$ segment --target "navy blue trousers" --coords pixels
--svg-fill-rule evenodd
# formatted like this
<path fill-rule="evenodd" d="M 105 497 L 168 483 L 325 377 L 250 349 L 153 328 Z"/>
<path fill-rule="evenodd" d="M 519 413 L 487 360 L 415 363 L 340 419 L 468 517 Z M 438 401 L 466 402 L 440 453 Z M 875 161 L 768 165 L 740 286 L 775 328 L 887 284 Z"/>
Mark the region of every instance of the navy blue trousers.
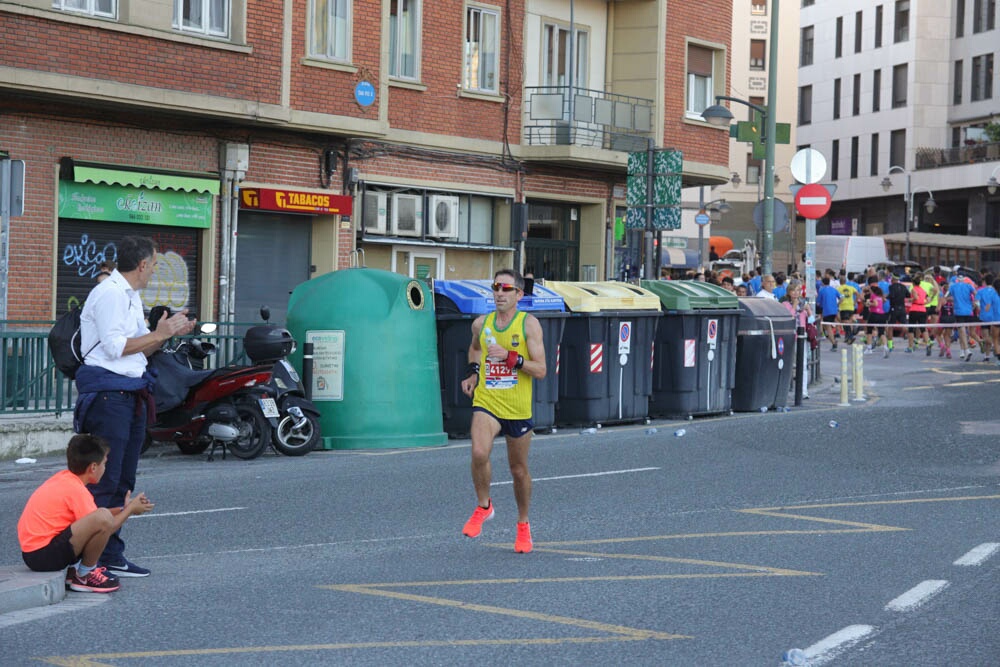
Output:
<path fill-rule="evenodd" d="M 85 416 L 83 423 L 83 431 L 104 438 L 110 447 L 105 473 L 98 483 L 89 487 L 98 507 L 114 508 L 123 506 L 126 493 L 134 490 L 139 459 L 146 430 L 146 406 L 136 393 L 123 391 L 105 391 L 99 393 Z M 120 530 L 111 536 L 100 559 L 101 563 L 120 564 L 124 558 L 125 542 L 121 539 Z"/>

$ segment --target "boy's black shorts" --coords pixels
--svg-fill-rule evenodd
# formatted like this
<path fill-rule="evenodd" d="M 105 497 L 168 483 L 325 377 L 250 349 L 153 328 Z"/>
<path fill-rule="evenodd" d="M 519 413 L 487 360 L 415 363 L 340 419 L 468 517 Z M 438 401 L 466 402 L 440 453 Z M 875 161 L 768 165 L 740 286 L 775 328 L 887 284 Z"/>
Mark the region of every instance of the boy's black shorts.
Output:
<path fill-rule="evenodd" d="M 51 572 L 60 570 L 75 563 L 78 559 L 70 542 L 72 534 L 71 528 L 67 527 L 50 541 L 48 545 L 32 552 L 22 552 L 22 559 L 31 570 L 39 572 Z"/>

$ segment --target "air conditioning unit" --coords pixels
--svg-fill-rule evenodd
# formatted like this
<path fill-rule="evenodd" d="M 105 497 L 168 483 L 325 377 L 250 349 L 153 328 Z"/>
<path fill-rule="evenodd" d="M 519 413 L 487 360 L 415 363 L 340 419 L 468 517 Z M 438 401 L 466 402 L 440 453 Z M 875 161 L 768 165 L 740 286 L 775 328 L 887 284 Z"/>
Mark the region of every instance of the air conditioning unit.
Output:
<path fill-rule="evenodd" d="M 387 231 L 387 198 L 386 193 L 380 192 L 366 192 L 364 195 L 363 206 L 363 232 L 371 234 L 379 234 L 384 235 Z"/>
<path fill-rule="evenodd" d="M 459 199 L 458 196 L 431 195 L 429 199 L 430 235 L 439 238 L 458 238 Z"/>
<path fill-rule="evenodd" d="M 420 195 L 398 193 L 393 195 L 392 206 L 392 226 L 391 233 L 395 235 L 420 237 L 423 233 L 423 222 L 422 199 Z"/>

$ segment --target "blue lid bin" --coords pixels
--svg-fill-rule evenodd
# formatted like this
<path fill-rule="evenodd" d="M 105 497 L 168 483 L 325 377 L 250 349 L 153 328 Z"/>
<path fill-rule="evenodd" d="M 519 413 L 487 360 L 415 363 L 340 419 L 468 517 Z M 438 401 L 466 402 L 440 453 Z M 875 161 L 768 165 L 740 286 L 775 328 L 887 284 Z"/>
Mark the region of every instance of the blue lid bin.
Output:
<path fill-rule="evenodd" d="M 495 310 L 490 280 L 447 280 L 434 282 L 434 290 L 442 406 L 444 431 L 452 438 L 468 437 L 471 422 L 472 402 L 461 390 L 461 383 L 467 367 L 472 323 L 477 317 Z M 565 322 L 568 316 L 563 299 L 553 291 L 536 284 L 531 295 L 525 294 L 517 305 L 520 310 L 530 312 L 538 319 L 542 329 L 546 355 L 547 376 L 533 381 L 533 420 L 536 431 L 551 430 L 555 423 L 555 409 L 558 398 L 558 355 Z"/>

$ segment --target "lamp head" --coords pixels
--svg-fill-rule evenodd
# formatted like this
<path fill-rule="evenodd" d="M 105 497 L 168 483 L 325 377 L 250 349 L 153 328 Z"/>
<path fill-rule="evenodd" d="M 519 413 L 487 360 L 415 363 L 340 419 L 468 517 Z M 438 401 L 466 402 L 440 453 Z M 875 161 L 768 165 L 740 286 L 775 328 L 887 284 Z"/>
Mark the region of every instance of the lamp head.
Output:
<path fill-rule="evenodd" d="M 997 193 L 998 189 L 1000 189 L 1000 183 L 996 177 L 997 176 L 991 176 L 987 183 L 987 188 L 988 192 L 992 195 Z"/>
<path fill-rule="evenodd" d="M 734 187 L 739 187 L 742 181 L 738 172 L 733 172 L 730 181 Z M 996 180 L 994 177 L 993 181 L 996 186 Z"/>
<path fill-rule="evenodd" d="M 732 209 L 731 205 L 723 199 L 716 207 L 719 212 L 723 214 L 729 213 Z"/>
<path fill-rule="evenodd" d="M 734 117 L 732 113 L 724 106 L 716 104 L 708 107 L 702 112 L 702 116 L 709 124 L 720 127 L 727 126 L 731 123 Z"/>
<path fill-rule="evenodd" d="M 889 177 L 885 176 L 882 180 L 880 184 L 883 190 L 887 192 L 892 188 L 893 184 Z"/>
<path fill-rule="evenodd" d="M 924 207 L 928 214 L 932 214 L 936 209 L 937 205 L 935 201 L 932 196 L 925 202 Z"/>

